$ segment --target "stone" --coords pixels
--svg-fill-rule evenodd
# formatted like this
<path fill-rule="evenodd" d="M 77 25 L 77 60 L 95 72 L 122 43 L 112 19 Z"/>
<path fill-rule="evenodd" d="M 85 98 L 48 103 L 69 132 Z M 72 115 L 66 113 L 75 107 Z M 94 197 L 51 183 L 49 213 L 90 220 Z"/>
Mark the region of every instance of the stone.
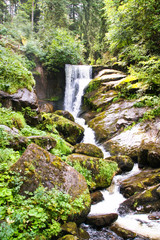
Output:
<path fill-rule="evenodd" d="M 151 220 L 160 220 L 160 212 L 154 212 L 150 214 L 149 214 L 148 218 Z"/>
<path fill-rule="evenodd" d="M 56 114 L 60 116 L 62 116 L 68 119 L 69 120 L 73 121 L 74 123 L 75 121 L 73 116 L 70 112 L 63 110 L 58 110 L 54 112 Z"/>
<path fill-rule="evenodd" d="M 31 137 L 27 137 L 28 141 L 29 141 L 36 144 L 45 149 L 48 151 L 55 147 L 57 143 L 55 139 L 53 137 L 49 136 L 29 136 Z"/>
<path fill-rule="evenodd" d="M 64 224 L 61 226 L 61 227 L 64 233 L 65 232 L 71 234 L 77 237 L 77 239 L 89 240 L 87 239 L 89 239 L 89 235 L 86 231 L 81 228 L 78 228 L 76 224 L 77 223 L 72 222 L 68 222 Z M 67 236 L 66 234 L 65 236 Z"/>
<path fill-rule="evenodd" d="M 109 226 L 118 219 L 118 214 L 116 213 L 109 213 L 111 214 L 95 215 L 91 215 L 90 217 L 90 214 L 87 218 L 87 223 L 88 223 L 95 226 L 99 227 L 99 226 L 103 227 L 101 226 Z"/>
<path fill-rule="evenodd" d="M 8 136 L 8 145 L 7 143 L 6 147 L 12 148 L 17 151 L 18 150 L 22 150 L 22 149 L 27 147 L 28 141 L 27 137 L 24 137 L 19 134 L 19 130 L 15 128 L 12 129 L 7 126 L 3 125 L 0 125 L 0 129 L 2 129 L 2 131 L 6 132 Z"/>
<path fill-rule="evenodd" d="M 39 108 L 40 110 L 40 112 L 52 113 L 54 110 L 53 105 L 50 103 L 44 103 L 42 104 L 41 104 Z"/>
<path fill-rule="evenodd" d="M 143 192 L 137 193 L 133 195 L 122 203 L 120 205 L 118 210 L 120 214 L 128 213 L 128 212 L 132 211 L 136 211 L 142 213 L 149 213 L 155 211 L 160 211 L 160 200 L 159 202 L 160 196 L 158 188 L 160 187 L 160 184 L 158 184 L 158 185 L 150 187 L 149 187 L 145 190 Z"/>
<path fill-rule="evenodd" d="M 84 133 L 84 128 L 78 124 L 63 117 L 55 114 L 53 113 L 44 113 L 40 116 L 42 116 L 42 124 L 40 124 L 40 126 L 42 130 L 46 130 L 51 132 L 55 132 L 58 131 L 61 136 L 68 142 L 73 145 L 74 145 L 82 140 Z M 49 131 L 48 126 L 50 126 L 50 130 Z"/>
<path fill-rule="evenodd" d="M 24 88 L 23 89 L 19 89 L 16 93 L 12 94 L 7 93 L 2 91 L 0 91 L 0 101 L 4 107 L 8 108 L 11 107 L 15 110 L 17 111 L 22 109 L 22 107 L 30 107 L 32 109 L 38 109 L 38 102 L 36 94 L 34 90 L 30 91 L 28 89 Z"/>
<path fill-rule="evenodd" d="M 63 238 L 58 238 L 58 240 L 78 240 L 80 239 L 76 236 L 74 236 L 69 234 L 62 237 Z"/>
<path fill-rule="evenodd" d="M 149 169 L 143 170 L 139 173 L 124 180 L 120 182 L 120 191 L 126 199 L 138 192 L 141 192 L 145 190 L 149 187 L 156 185 L 160 182 L 160 167 L 159 169 L 155 169 L 153 170 Z"/>
<path fill-rule="evenodd" d="M 120 226 L 118 223 L 114 223 L 110 228 L 112 231 L 116 233 L 116 234 L 124 239 L 133 239 L 138 236 L 137 235 L 135 232 L 134 232 L 130 230 L 128 230 Z"/>
<path fill-rule="evenodd" d="M 120 170 L 119 173 L 131 171 L 133 169 L 134 163 L 130 157 L 129 156 L 121 155 L 117 155 L 119 156 L 114 156 L 106 158 L 107 159 L 113 161 L 115 161 L 117 163 Z"/>
<path fill-rule="evenodd" d="M 73 152 L 82 154 L 95 157 L 99 158 L 103 158 L 104 156 L 104 155 L 101 149 L 98 147 L 92 144 L 86 143 L 78 143 L 80 144 L 76 144 L 74 148 L 74 151 Z"/>
<path fill-rule="evenodd" d="M 112 161 L 110 161 L 103 159 L 87 156 L 88 155 L 76 154 L 75 153 L 68 156 L 67 155 L 67 159 L 74 168 L 74 166 L 76 167 L 77 165 L 82 167 L 84 169 L 83 172 L 86 172 L 85 169 L 87 170 L 86 178 L 86 180 L 88 176 L 88 185 L 90 190 L 94 190 L 98 188 L 102 188 L 109 187 L 115 174 L 116 174 L 118 167 L 116 163 Z"/>
<path fill-rule="evenodd" d="M 20 194 L 26 195 L 25 191 L 34 192 L 41 184 L 45 188 L 49 190 L 53 188 L 56 188 L 64 193 L 68 194 L 72 197 L 72 201 L 79 198 L 82 197 L 83 201 L 83 208 L 78 215 L 74 215 L 69 218 L 77 220 L 77 218 L 80 223 L 82 220 L 83 222 L 90 210 L 90 196 L 85 178 L 73 168 L 67 164 L 58 157 L 51 154 L 47 151 L 37 145 L 32 143 L 28 146 L 26 150 L 17 162 L 11 166 L 10 170 L 20 173 L 23 183 L 20 188 Z"/>
<path fill-rule="evenodd" d="M 104 200 L 103 194 L 99 191 L 94 191 L 96 192 L 92 192 L 91 195 L 91 204 L 93 204 L 93 205 L 98 203 Z"/>

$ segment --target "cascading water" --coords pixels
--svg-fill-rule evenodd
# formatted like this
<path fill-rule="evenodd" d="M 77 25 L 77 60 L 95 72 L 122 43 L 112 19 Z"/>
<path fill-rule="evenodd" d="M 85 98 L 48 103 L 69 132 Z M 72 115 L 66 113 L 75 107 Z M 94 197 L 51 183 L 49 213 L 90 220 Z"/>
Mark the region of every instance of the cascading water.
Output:
<path fill-rule="evenodd" d="M 84 143 L 90 143 L 96 145 L 97 145 L 101 148 L 104 153 L 105 158 L 106 157 L 111 155 L 110 154 L 104 150 L 103 146 L 100 146 L 96 143 L 94 131 L 85 124 L 85 120 L 82 118 L 78 117 L 79 111 L 80 113 L 80 108 L 82 100 L 84 90 L 92 79 L 92 66 L 86 65 L 74 65 L 67 64 L 65 65 L 66 81 L 65 93 L 64 102 L 64 109 L 70 112 L 74 117 L 76 122 L 82 126 L 83 126 L 85 130 L 85 134 L 83 140 Z"/>
<path fill-rule="evenodd" d="M 88 127 L 85 123 L 84 119 L 78 117 L 80 110 L 81 102 L 83 94 L 85 88 L 89 83 L 91 79 L 92 73 L 92 67 L 85 65 L 66 65 L 65 69 L 66 73 L 66 84 L 64 104 L 64 109 L 72 113 L 74 117 L 76 122 L 83 126 L 85 130 L 85 134 L 83 142 L 87 143 L 91 143 L 97 145 L 95 140 L 95 136 L 93 130 Z M 135 232 L 138 234 L 153 240 L 160 240 L 160 221 L 149 221 L 147 214 L 129 214 L 123 217 L 119 216 L 117 223 L 121 226 L 125 228 Z M 119 193 L 118 182 L 125 179 L 132 175 L 135 175 L 139 170 L 136 164 L 134 168 L 130 173 L 116 176 L 114 178 L 113 184 L 106 191 L 102 191 L 104 198 L 102 202 L 92 206 L 91 209 L 90 215 L 97 214 L 102 214 L 114 212 L 117 212 L 120 203 L 121 203 L 125 200 L 123 196 Z M 88 226 L 88 231 L 93 236 L 89 239 L 94 240 L 109 239 L 106 234 L 109 234 L 109 232 L 106 233 L 107 230 L 105 229 L 97 234 L 94 229 L 90 230 Z M 109 152 L 105 152 L 102 146 L 98 145 L 103 151 L 105 157 L 110 156 Z M 122 239 L 120 238 L 114 238 L 117 239 Z"/>

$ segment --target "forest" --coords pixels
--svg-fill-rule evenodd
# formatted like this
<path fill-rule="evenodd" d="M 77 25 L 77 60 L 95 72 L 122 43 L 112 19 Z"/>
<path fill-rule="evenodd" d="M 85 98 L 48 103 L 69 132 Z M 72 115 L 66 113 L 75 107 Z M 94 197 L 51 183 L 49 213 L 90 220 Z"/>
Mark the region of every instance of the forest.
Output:
<path fill-rule="evenodd" d="M 35 87 L 36 82 L 34 77 L 39 74 L 35 69 L 39 63 L 47 73 L 53 72 L 57 73 L 68 64 L 78 65 L 108 66 L 115 69 L 123 69 L 128 76 L 124 85 L 119 88 L 119 92 L 114 101 L 121 99 L 142 99 L 136 103 L 136 107 L 148 107 L 152 109 L 144 115 L 143 120 L 151 120 L 160 116 L 160 2 L 155 0 L 28 0 L 0 0 L 0 93 L 5 92 L 6 96 L 16 94 L 19 89 L 26 88 L 30 93 Z M 54 239 L 68 239 L 63 237 L 62 224 L 68 220 L 68 215 L 72 221 L 77 213 L 79 217 L 90 205 L 90 196 L 88 192 L 97 184 L 90 171 L 77 163 L 75 165 L 66 157 L 73 152 L 73 146 L 83 134 L 83 129 L 75 124 L 70 127 L 70 121 L 65 121 L 58 113 L 52 116 L 48 113 L 38 113 L 35 105 L 32 110 L 29 106 L 16 109 L 4 105 L 3 99 L 0 94 L 0 239 L 4 240 L 21 239 L 33 239 L 37 240 Z M 48 191 L 41 185 L 33 192 L 25 191 L 20 194 L 23 184 L 27 179 L 11 168 L 24 153 L 29 144 L 36 144 L 43 147 L 42 139 L 36 139 L 32 136 L 38 136 L 43 139 L 48 138 L 52 146 L 48 151 L 56 156 L 57 165 L 63 161 L 73 167 L 85 177 L 88 186 L 79 198 L 72 199 L 70 195 L 53 188 Z M 108 178 L 107 187 L 117 169 L 117 164 L 103 163 L 99 161 L 99 179 Z M 31 164 L 26 166 L 27 174 L 35 173 L 35 167 Z M 75 135 L 75 140 L 69 135 L 73 130 Z M 96 108 L 97 113 L 103 109 Z"/>

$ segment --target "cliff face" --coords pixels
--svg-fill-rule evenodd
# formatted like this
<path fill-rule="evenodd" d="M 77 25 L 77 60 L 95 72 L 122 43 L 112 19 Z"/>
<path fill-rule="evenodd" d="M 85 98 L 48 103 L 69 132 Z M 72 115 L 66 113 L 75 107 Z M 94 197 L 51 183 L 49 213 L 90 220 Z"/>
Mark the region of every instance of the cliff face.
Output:
<path fill-rule="evenodd" d="M 64 68 L 59 69 L 59 71 L 55 72 L 47 72 L 44 67 L 40 64 L 38 63 L 36 68 L 33 74 L 36 82 L 36 91 L 38 99 L 40 104 L 44 101 L 46 102 L 49 98 L 49 102 L 51 102 L 56 109 L 62 108 L 62 104 L 64 96 L 65 86 L 65 72 Z"/>

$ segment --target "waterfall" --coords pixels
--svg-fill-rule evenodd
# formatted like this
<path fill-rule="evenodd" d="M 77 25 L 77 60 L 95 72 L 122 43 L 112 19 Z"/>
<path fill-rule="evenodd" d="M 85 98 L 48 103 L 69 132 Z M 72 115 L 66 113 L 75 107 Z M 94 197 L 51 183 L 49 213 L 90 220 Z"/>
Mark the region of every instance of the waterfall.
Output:
<path fill-rule="evenodd" d="M 65 65 L 66 81 L 65 95 L 64 102 L 64 109 L 70 112 L 76 118 L 78 115 L 80 109 L 83 92 L 85 88 L 88 84 L 90 81 L 92 77 L 92 66 L 84 65 L 71 65 L 67 64 Z"/>
<path fill-rule="evenodd" d="M 105 151 L 103 147 L 96 143 L 94 131 L 86 125 L 84 119 L 78 117 L 80 110 L 81 102 L 84 90 L 89 83 L 91 79 L 92 71 L 92 67 L 84 65 L 66 65 L 65 69 L 66 73 L 66 83 L 64 105 L 64 109 L 72 113 L 74 117 L 76 122 L 83 126 L 85 130 L 83 142 L 86 143 L 90 143 L 96 145 L 101 148 L 104 154 L 105 158 L 111 155 Z M 112 184 L 107 190 L 101 191 L 104 197 L 104 201 L 92 206 L 91 209 L 90 215 L 97 214 L 104 214 L 113 212 L 117 212 L 120 203 L 121 203 L 126 199 L 120 194 L 118 184 L 119 186 L 119 181 L 123 180 L 129 177 L 138 173 L 139 172 L 138 165 L 135 165 L 133 170 L 131 172 L 120 175 L 115 176 Z M 149 239 L 156 240 L 160 239 L 160 221 L 149 220 L 147 214 L 140 214 L 133 213 L 123 216 L 119 216 L 117 222 L 121 227 L 135 232 L 145 237 L 149 237 Z M 100 232 L 96 233 L 92 230 L 94 237 L 90 238 L 93 240 L 109 239 L 106 235 L 102 238 L 99 236 Z"/>

